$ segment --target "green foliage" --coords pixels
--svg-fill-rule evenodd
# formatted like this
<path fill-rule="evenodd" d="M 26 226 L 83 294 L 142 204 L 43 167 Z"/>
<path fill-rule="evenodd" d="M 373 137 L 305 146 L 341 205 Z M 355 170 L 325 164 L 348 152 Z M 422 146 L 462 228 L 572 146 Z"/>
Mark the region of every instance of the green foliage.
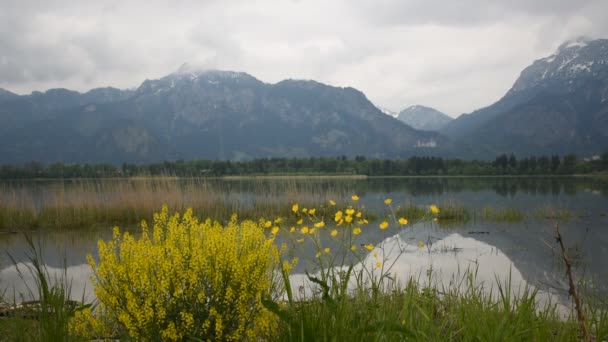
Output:
<path fill-rule="evenodd" d="M 494 161 L 450 159 L 425 156 L 414 156 L 407 159 L 369 159 L 359 155 L 351 158 L 346 156 L 298 158 L 262 158 L 239 161 L 210 160 L 166 161 L 161 163 L 139 164 L 124 163 L 118 167 L 112 164 L 75 164 L 55 163 L 47 165 L 34 161 L 20 165 L 0 165 L 0 179 L 20 179 L 53 178 L 57 179 L 160 176 L 194 177 L 246 175 L 270 175 L 293 174 L 316 175 L 338 174 L 343 175 L 392 176 L 446 175 L 536 175 L 586 173 L 608 171 L 608 157 L 606 152 L 602 158 L 587 161 L 578 159 L 574 154 L 568 154 L 561 159 L 559 155 L 518 158 L 513 154 L 503 154 L 496 157 Z"/>

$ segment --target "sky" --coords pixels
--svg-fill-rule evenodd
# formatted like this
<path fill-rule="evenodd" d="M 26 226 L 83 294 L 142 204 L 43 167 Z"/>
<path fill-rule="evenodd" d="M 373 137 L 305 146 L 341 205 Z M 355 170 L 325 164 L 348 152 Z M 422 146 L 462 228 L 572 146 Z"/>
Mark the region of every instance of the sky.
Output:
<path fill-rule="evenodd" d="M 608 38 L 607 0 L 344 0 L 168 0 L 164 1 L 72 0 L 0 0 L 0 88 L 21 94 L 61 87 L 82 91 L 105 86 L 132 88 L 139 86 L 145 79 L 157 79 L 177 70 L 185 62 L 201 68 L 244 71 L 265 82 L 274 83 L 284 79 L 312 79 L 335 86 L 351 86 L 363 91 L 374 104 L 390 110 L 398 111 L 415 104 L 431 106 L 454 117 L 489 105 L 504 95 L 523 69 L 535 60 L 552 54 L 564 41 L 582 36 L 590 38 Z"/>

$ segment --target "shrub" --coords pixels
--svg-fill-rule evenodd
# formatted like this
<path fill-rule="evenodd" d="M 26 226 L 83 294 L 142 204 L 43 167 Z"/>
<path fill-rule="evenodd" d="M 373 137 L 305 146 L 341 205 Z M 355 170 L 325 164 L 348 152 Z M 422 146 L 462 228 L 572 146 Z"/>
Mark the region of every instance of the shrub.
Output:
<path fill-rule="evenodd" d="M 128 233 L 121 234 L 118 228 L 114 229 L 113 239 L 107 242 L 98 241 L 99 263 L 89 256 L 89 262 L 93 268 L 95 292 L 100 303 L 101 310 L 111 315 L 114 322 L 119 323 L 134 339 L 151 340 L 181 340 L 191 338 L 206 340 L 228 340 L 257 339 L 271 334 L 276 327 L 276 318 L 261 305 L 261 295 L 270 292 L 277 292 L 274 268 L 278 265 L 279 255 L 273 239 L 266 236 L 263 225 L 250 221 L 238 222 L 236 215 L 225 225 L 208 220 L 199 223 L 189 209 L 182 217 L 178 213 L 170 217 L 166 205 L 160 213 L 155 214 L 152 234 L 143 221 L 141 237 L 137 238 Z"/>

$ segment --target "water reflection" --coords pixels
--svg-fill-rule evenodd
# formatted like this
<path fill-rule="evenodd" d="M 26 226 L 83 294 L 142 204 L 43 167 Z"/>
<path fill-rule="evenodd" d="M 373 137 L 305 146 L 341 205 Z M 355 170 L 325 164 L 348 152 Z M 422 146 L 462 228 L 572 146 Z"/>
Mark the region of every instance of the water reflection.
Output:
<path fill-rule="evenodd" d="M 566 285 L 563 274 L 545 269 L 542 263 L 532 263 L 533 267 L 520 268 L 511 258 L 498 247 L 472 237 L 442 230 L 430 229 L 420 226 L 387 238 L 380 243 L 359 263 L 354 268 L 354 273 L 362 272 L 368 277 L 378 277 L 381 271 L 387 271 L 398 284 L 406 284 L 410 278 L 416 280 L 423 286 L 433 286 L 439 289 L 451 289 L 455 287 L 465 290 L 469 283 L 464 279 L 468 275 L 473 275 L 475 285 L 482 286 L 486 292 L 497 298 L 498 294 L 497 287 L 499 283 L 505 288 L 507 283 L 513 297 L 522 294 L 526 288 L 535 288 L 539 290 L 536 298 L 539 305 L 558 304 L 558 312 L 565 316 L 569 311 L 569 302 L 565 291 Z M 309 281 L 305 274 L 300 273 L 291 276 L 292 292 L 299 298 L 305 298 L 320 291 L 319 286 Z M 351 278 L 349 284 L 350 289 L 356 289 L 356 280 Z M 426 241 L 423 247 L 418 246 L 418 241 Z M 382 266 L 378 268 L 377 262 L 382 262 Z"/>
<path fill-rule="evenodd" d="M 474 271 L 476 283 L 496 293 L 496 280 L 509 281 L 514 295 L 529 285 L 541 288 L 538 298 L 541 304 L 558 301 L 565 313 L 568 304 L 563 273 L 551 263 L 549 248 L 539 249 L 536 244 L 527 245 L 518 240 L 514 243 L 506 243 L 512 237 L 499 235 L 496 228 L 489 234 L 467 234 L 480 227 L 469 226 L 459 231 L 441 229 L 436 226 L 427 224 L 418 224 L 390 237 L 372 230 L 362 237 L 366 242 L 375 242 L 376 248 L 364 256 L 363 262 L 356 264 L 355 271 L 365 268 L 377 274 L 376 263 L 380 261 L 390 269 L 390 274 L 403 285 L 411 276 L 426 286 L 430 278 L 434 286 L 451 288 L 468 271 Z M 76 300 L 84 298 L 89 301 L 94 298 L 90 282 L 91 270 L 85 262 L 87 253 L 95 254 L 95 241 L 99 238 L 110 239 L 111 232 L 104 231 L 89 234 L 45 233 L 35 237 L 43 242 L 43 252 L 51 278 L 59 279 L 63 273 L 62 262 L 69 261 L 66 271 L 71 283 L 71 297 Z M 28 288 L 33 285 L 33 278 L 26 268 L 32 264 L 27 261 L 27 246 L 23 238 L 16 235 L 2 241 L 2 247 L 9 248 L 18 265 L 5 265 L 0 272 L 0 288 L 6 291 L 7 298 L 24 299 L 33 299 Z M 316 290 L 303 273 L 305 269 L 312 270 L 312 265 L 301 263 L 292 278 L 293 294 L 309 295 Z M 418 241 L 425 241 L 425 248 L 419 248 Z M 314 254 L 315 250 L 308 250 L 308 254 Z M 24 276 L 20 276 L 17 267 Z"/>

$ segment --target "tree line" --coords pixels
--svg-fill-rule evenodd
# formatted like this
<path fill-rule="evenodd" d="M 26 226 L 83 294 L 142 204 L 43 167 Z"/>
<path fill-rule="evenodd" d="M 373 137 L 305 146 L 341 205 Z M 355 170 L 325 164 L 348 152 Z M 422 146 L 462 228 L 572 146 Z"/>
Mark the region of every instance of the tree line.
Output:
<path fill-rule="evenodd" d="M 564 175 L 580 173 L 608 172 L 608 151 L 600 156 L 589 159 L 581 159 L 572 154 L 561 157 L 557 155 L 519 158 L 514 155 L 501 154 L 493 160 L 475 160 L 445 159 L 438 157 L 413 157 L 395 160 L 370 159 L 363 156 L 349 158 L 345 156 L 331 157 L 287 158 L 261 158 L 245 161 L 198 160 L 186 161 L 182 160 L 143 164 L 127 163 L 120 165 L 105 163 L 92 164 L 66 163 L 59 162 L 46 165 L 37 161 L 33 161 L 19 165 L 0 165 L 0 179 L 67 178 L 90 178 L 164 176 L 192 177 L 246 175 L 301 174 L 344 174 L 376 176 L 455 175 L 534 175 L 547 174 Z"/>

